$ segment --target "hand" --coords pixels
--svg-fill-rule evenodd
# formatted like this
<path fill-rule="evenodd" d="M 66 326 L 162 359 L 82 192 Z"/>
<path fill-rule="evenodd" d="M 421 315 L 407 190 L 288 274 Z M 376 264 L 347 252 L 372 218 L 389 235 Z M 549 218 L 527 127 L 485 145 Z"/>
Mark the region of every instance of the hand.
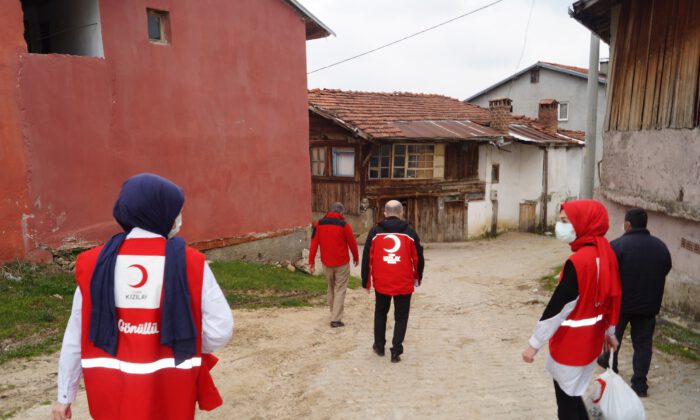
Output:
<path fill-rule="evenodd" d="M 609 351 L 611 347 L 613 351 L 617 351 L 618 347 L 619 347 L 619 343 L 615 335 L 606 335 L 604 346 L 604 351 Z"/>
<path fill-rule="evenodd" d="M 314 265 L 310 265 L 309 267 L 309 271 L 312 275 L 315 271 L 315 267 Z"/>
<path fill-rule="evenodd" d="M 527 363 L 532 363 L 534 362 L 534 358 L 538 350 L 529 345 L 528 345 L 526 349 L 523 351 L 522 356 L 523 361 Z"/>
<path fill-rule="evenodd" d="M 366 288 L 364 289 L 367 294 L 369 295 L 370 293 L 370 288 Z"/>
<path fill-rule="evenodd" d="M 353 260 L 353 264 L 354 266 L 358 266 L 358 261 L 357 260 Z"/>
<path fill-rule="evenodd" d="M 71 403 L 64 404 L 57 402 L 55 402 L 52 407 L 52 420 L 60 420 L 71 419 L 72 417 L 71 407 Z"/>

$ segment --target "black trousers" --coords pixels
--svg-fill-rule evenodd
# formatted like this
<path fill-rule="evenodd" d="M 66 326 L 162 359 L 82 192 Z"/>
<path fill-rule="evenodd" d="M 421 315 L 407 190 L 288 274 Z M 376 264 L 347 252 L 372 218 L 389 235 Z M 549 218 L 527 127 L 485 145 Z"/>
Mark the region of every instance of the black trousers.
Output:
<path fill-rule="evenodd" d="M 403 348 L 402 344 L 405 337 L 410 308 L 411 294 L 393 296 L 394 304 L 394 319 L 395 321 L 392 344 L 392 352 L 399 354 L 403 354 Z M 376 297 L 374 323 L 374 344 L 383 349 L 386 342 L 385 336 L 386 330 L 387 315 L 391 305 L 392 296 L 379 293 L 375 291 Z"/>
<path fill-rule="evenodd" d="M 555 380 L 554 383 L 555 392 L 558 410 L 558 420 L 587 420 L 589 419 L 587 411 L 581 396 L 570 396 L 563 391 Z"/>
<path fill-rule="evenodd" d="M 633 348 L 633 375 L 631 381 L 631 387 L 638 392 L 646 392 L 648 388 L 647 381 L 647 376 L 650 366 L 652 355 L 652 344 L 656 321 L 655 315 L 634 315 L 621 313 L 618 324 L 616 327 L 616 336 L 620 344 L 620 348 L 615 352 L 613 362 L 613 370 L 618 373 L 618 356 L 622 343 L 624 332 L 629 323 L 631 327 L 631 336 Z"/>

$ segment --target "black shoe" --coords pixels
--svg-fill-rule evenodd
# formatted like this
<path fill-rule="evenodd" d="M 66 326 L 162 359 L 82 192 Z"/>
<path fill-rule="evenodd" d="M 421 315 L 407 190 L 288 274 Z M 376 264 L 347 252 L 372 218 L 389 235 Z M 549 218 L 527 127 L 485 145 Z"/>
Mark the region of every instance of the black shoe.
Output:
<path fill-rule="evenodd" d="M 332 321 L 331 320 L 330 325 L 332 328 L 344 327 L 345 324 L 341 321 Z"/>
<path fill-rule="evenodd" d="M 638 397 L 642 398 L 646 398 L 648 395 L 647 391 L 645 389 L 644 391 L 638 390 L 633 388 L 634 392 L 638 395 Z"/>
<path fill-rule="evenodd" d="M 384 347 L 381 347 L 376 344 L 373 344 L 372 348 L 375 353 L 379 356 L 383 356 L 382 357 L 385 355 L 385 351 Z"/>
<path fill-rule="evenodd" d="M 401 361 L 401 359 L 399 353 L 392 351 L 391 354 L 391 363 L 397 363 Z"/>

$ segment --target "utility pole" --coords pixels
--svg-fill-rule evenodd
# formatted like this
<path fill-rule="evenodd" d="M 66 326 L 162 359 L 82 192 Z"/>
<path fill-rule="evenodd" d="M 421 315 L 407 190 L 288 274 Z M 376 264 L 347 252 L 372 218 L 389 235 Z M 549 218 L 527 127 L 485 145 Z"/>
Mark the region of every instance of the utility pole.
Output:
<path fill-rule="evenodd" d="M 599 45 L 601 40 L 591 31 L 587 91 L 587 106 L 586 129 L 584 154 L 583 165 L 581 173 L 580 190 L 579 195 L 581 199 L 589 199 L 593 198 L 593 194 L 596 164 L 596 138 L 598 90 Z"/>

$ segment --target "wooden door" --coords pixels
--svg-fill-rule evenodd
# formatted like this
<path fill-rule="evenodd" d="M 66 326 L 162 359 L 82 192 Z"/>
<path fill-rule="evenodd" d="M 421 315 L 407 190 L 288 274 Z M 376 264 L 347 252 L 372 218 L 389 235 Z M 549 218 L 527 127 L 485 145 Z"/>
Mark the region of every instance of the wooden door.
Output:
<path fill-rule="evenodd" d="M 533 232 L 535 231 L 536 223 L 536 202 L 526 202 L 520 203 L 519 224 L 519 231 Z"/>
<path fill-rule="evenodd" d="M 446 201 L 444 205 L 445 216 L 444 239 L 446 242 L 457 241 L 463 241 L 466 236 L 465 227 L 465 209 L 464 202 L 460 200 L 461 201 Z"/>

